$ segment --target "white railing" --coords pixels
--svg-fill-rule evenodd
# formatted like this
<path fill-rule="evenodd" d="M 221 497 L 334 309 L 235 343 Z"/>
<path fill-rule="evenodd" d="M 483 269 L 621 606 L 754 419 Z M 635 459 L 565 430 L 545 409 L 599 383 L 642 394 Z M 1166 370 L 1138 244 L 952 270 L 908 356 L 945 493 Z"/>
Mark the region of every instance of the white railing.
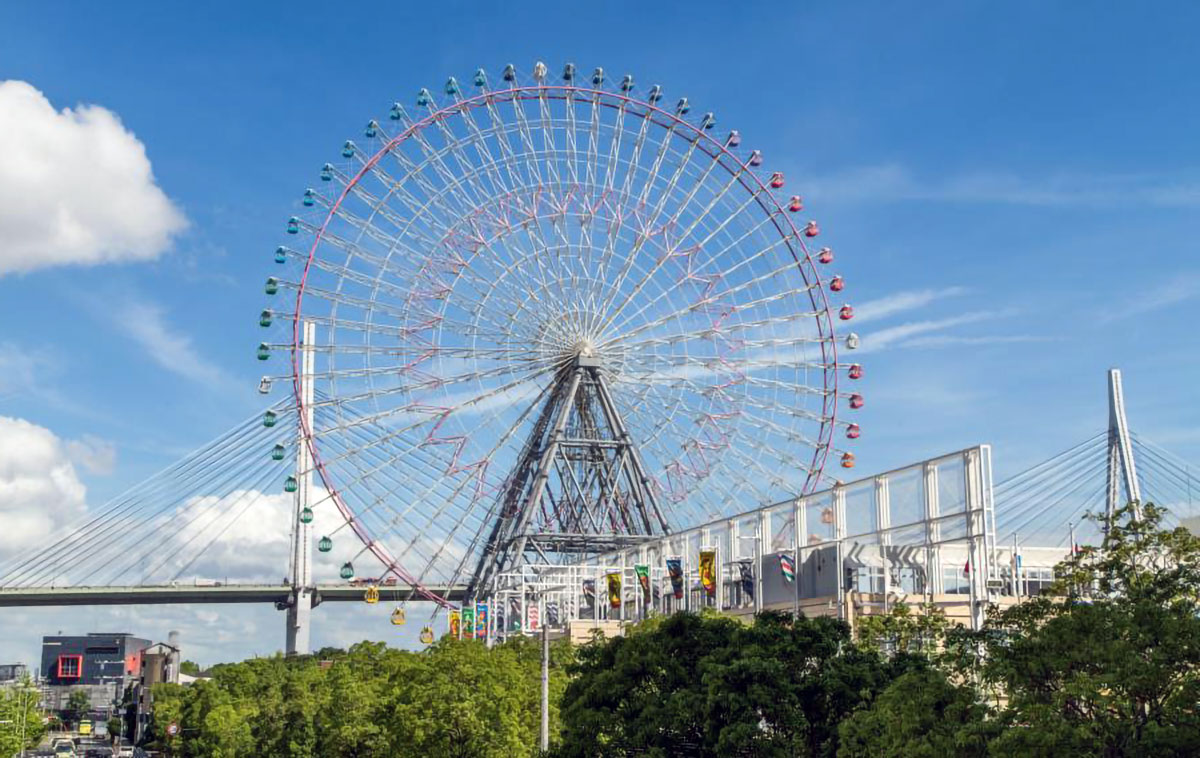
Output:
<path fill-rule="evenodd" d="M 980 445 L 687 529 L 638 546 L 567 565 L 527 565 L 498 577 L 488 598 L 492 609 L 489 636 L 533 632 L 543 623 L 559 626 L 570 620 L 635 620 L 654 614 L 709 607 L 736 612 L 799 607 L 806 601 L 825 599 L 842 612 L 847 591 L 928 595 L 962 594 L 969 597 L 972 624 L 981 624 L 990 588 L 998 586 L 990 445 Z M 700 582 L 700 553 L 715 553 L 711 592 Z M 680 561 L 683 597 L 676 597 L 667 566 L 668 559 Z M 618 603 L 610 603 L 609 574 L 619 578 Z M 794 566 L 794 579 L 784 579 L 781 562 L 790 559 Z M 648 578 L 648 592 L 637 573 L 639 565 Z"/>

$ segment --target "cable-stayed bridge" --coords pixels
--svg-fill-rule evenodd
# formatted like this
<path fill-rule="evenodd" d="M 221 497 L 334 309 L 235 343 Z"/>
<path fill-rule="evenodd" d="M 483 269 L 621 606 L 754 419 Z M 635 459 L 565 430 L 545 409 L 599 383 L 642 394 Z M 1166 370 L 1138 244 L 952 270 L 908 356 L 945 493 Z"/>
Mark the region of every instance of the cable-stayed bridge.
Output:
<path fill-rule="evenodd" d="M 909 467 L 926 473 L 924 485 L 902 494 L 903 474 L 894 472 L 728 519 L 728 535 L 705 531 L 689 549 L 688 532 L 631 548 L 628 559 L 609 555 L 605 566 L 584 561 L 572 573 L 570 593 L 593 596 L 563 603 L 563 614 L 598 619 L 614 611 L 597 609 L 596 586 L 618 566 L 630 570 L 648 556 L 686 555 L 693 564 L 706 541 L 729 553 L 715 571 L 725 587 L 715 603 L 730 609 L 768 605 L 772 556 L 790 551 L 799 563 L 834 545 L 847 574 L 880 577 L 894 591 L 908 583 L 909 592 L 948 594 L 959 565 L 976 566 L 978 603 L 1019 590 L 1010 578 L 1017 571 L 1046 571 L 1074 545 L 1099 539 L 1099 527 L 1085 515 L 1109 513 L 1131 499 L 1165 506 L 1173 524 L 1195 525 L 1200 515 L 1200 482 L 1192 466 L 1127 428 L 1119 371 L 1109 372 L 1110 427 L 992 487 L 989 460 L 977 460 L 978 474 L 930 471 L 930 462 Z M 319 487 L 304 488 L 294 477 L 302 450 L 281 443 L 278 428 L 299 423 L 292 405 L 280 402 L 135 486 L 38 547 L 0 567 L 0 606 L 271 603 L 288 613 L 288 652 L 306 651 L 308 616 L 295 613 L 298 603 L 362 601 L 366 584 L 374 584 L 383 603 L 434 600 L 441 604 L 467 601 L 464 583 L 414 584 L 386 578 L 387 570 L 351 581 L 334 572 L 351 563 L 368 561 L 367 550 L 343 520 L 317 517 L 331 496 Z M 332 559 L 311 565 L 305 580 L 295 563 L 314 545 Z M 935 544 L 943 551 L 943 577 L 932 577 L 930 560 L 917 554 Z M 957 510 L 947 483 L 964 475 L 963 506 Z M 905 499 L 921 503 L 911 524 L 898 524 Z M 663 565 L 648 572 L 656 585 L 669 586 L 670 577 Z M 747 562 L 760 590 L 742 595 Z M 518 580 L 521 597 L 537 595 L 525 577 Z M 810 502 L 820 506 L 806 520 L 800 514 Z M 951 513 L 962 513 L 962 531 L 950 523 Z M 689 607 L 686 600 L 671 607 L 669 597 L 659 610 Z M 864 500 L 853 493 L 873 488 L 874 495 Z M 690 582 L 698 567 L 683 570 Z"/>

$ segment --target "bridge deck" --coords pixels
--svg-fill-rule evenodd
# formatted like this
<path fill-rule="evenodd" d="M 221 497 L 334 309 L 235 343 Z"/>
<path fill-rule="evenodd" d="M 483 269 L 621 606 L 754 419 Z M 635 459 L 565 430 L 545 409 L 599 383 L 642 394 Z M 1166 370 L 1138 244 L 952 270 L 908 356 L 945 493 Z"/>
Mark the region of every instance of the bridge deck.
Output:
<path fill-rule="evenodd" d="M 186 604 L 287 603 L 291 594 L 291 586 L 282 584 L 273 585 L 226 584 L 220 585 L 113 586 L 57 588 L 0 588 L 0 607 L 99 605 Z M 363 601 L 366 586 L 343 584 L 328 584 L 316 586 L 317 602 L 340 602 Z M 378 586 L 380 602 L 397 602 L 407 600 L 422 600 L 408 586 Z M 462 601 L 465 590 L 463 586 L 426 587 L 427 591 L 454 602 Z"/>

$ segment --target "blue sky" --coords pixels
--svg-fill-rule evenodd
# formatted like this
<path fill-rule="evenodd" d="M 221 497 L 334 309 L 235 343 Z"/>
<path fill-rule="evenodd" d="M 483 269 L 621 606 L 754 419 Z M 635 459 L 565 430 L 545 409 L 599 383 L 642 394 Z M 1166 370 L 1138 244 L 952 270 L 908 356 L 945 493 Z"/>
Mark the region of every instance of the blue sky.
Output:
<path fill-rule="evenodd" d="M 998 479 L 1087 437 L 1106 424 L 1104 369 L 1123 367 L 1132 427 L 1190 461 L 1200 461 L 1200 366 L 1194 331 L 1200 320 L 1200 256 L 1194 230 L 1200 204 L 1200 55 L 1192 39 L 1200 14 L 1194 3 L 1163 3 L 1135 11 L 1117 4 L 954 2 L 914 6 L 894 3 L 793 4 L 696 2 L 685 4 L 442 4 L 394 8 L 316 4 L 5 4 L 0 11 L 0 79 L 27 81 L 59 109 L 94 103 L 114 113 L 144 147 L 158 185 L 188 221 L 154 260 L 90 266 L 66 265 L 0 275 L 0 415 L 28 420 L 65 440 L 93 440 L 112 459 L 77 471 L 93 506 L 260 409 L 254 351 L 270 256 L 302 192 L 344 141 L 395 101 L 474 70 L 571 61 L 661 85 L 740 131 L 802 194 L 837 253 L 851 303 L 872 303 L 879 317 L 860 330 L 881 337 L 865 352 L 860 470 L 880 470 L 979 442 L 994 442 Z"/>

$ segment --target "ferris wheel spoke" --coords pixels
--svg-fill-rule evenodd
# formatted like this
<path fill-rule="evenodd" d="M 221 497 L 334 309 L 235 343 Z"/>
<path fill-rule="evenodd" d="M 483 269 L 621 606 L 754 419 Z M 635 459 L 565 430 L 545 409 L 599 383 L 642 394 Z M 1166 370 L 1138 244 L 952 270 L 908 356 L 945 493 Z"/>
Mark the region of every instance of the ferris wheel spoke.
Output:
<path fill-rule="evenodd" d="M 760 285 L 791 269 L 795 264 L 785 265 L 742 283 L 722 290 L 706 294 L 683 308 L 665 314 L 621 333 L 624 340 L 679 319 L 687 315 L 702 312 L 707 308 L 716 307 L 723 303 L 731 303 L 723 308 L 732 308 L 732 312 L 739 314 L 754 307 L 756 301 L 738 302 L 735 307 L 729 298 L 746 290 Z M 811 292 L 813 286 L 806 284 L 787 291 L 785 294 L 794 296 Z"/>
<path fill-rule="evenodd" d="M 436 425 L 438 421 L 497 398 L 541 376 L 556 370 L 558 366 L 546 366 L 527 371 L 523 376 L 492 389 L 463 398 L 448 406 L 433 406 L 421 403 L 411 403 L 360 416 L 333 428 L 338 430 L 352 427 L 377 424 L 399 416 L 421 415 L 421 420 L 401 428 L 404 433 L 426 426 Z M 319 436 L 316 431 L 313 436 Z"/>
<path fill-rule="evenodd" d="M 725 503 L 737 501 L 735 491 L 729 488 L 728 478 L 720 475 L 728 470 L 728 459 L 724 456 L 714 456 L 715 460 L 710 462 L 708 471 L 703 474 L 684 464 L 679 458 L 688 452 L 682 448 L 672 451 L 666 450 L 659 435 L 651 435 L 648 445 L 663 466 L 663 470 L 668 479 L 673 478 L 678 480 L 682 477 L 687 477 L 691 482 L 687 495 L 695 499 L 698 492 L 702 500 L 706 499 L 705 494 L 709 487 L 722 490 Z M 685 410 L 693 414 L 702 414 L 708 412 L 675 399 L 676 409 Z M 714 507 L 711 503 L 702 515 L 709 517 L 720 511 L 718 499 L 718 507 Z M 685 440 L 694 439 L 690 436 L 682 434 L 678 436 Z M 753 476 L 747 486 L 754 490 Z M 761 492 L 754 497 L 760 500 Z M 678 496 L 682 493 L 674 493 Z"/>
<path fill-rule="evenodd" d="M 710 307 L 746 288 L 760 285 L 770 279 L 797 270 L 797 263 L 793 260 L 786 261 L 781 265 L 728 291 L 713 295 L 712 290 L 718 282 L 729 282 L 743 269 L 748 269 L 757 261 L 767 259 L 777 247 L 788 247 L 787 239 L 776 239 L 765 247 L 751 252 L 728 268 L 707 268 L 714 262 L 720 260 L 759 228 L 752 228 L 745 231 L 740 238 L 733 240 L 698 266 L 691 265 L 689 256 L 682 275 L 678 277 L 656 297 L 651 298 L 623 321 L 618 323 L 616 328 L 617 332 L 628 323 L 647 311 L 659 306 L 662 300 L 670 296 L 686 283 L 705 284 L 704 290 L 689 307 L 693 309 L 700 307 Z M 820 285 L 808 283 L 805 278 L 805 288 L 814 289 Z"/>
<path fill-rule="evenodd" d="M 493 459 L 524 425 L 535 409 L 541 404 L 549 390 L 547 385 L 533 400 L 518 418 L 514 421 L 485 455 L 482 460 L 489 462 Z M 493 505 L 489 507 L 481 522 L 482 526 L 473 539 L 472 544 L 478 540 L 482 533 L 490 524 L 490 520 L 494 515 L 498 502 L 493 499 Z M 426 529 L 437 521 L 445 511 L 445 505 L 431 513 L 425 524 Z M 450 534 L 451 539 L 464 525 L 464 521 L 460 520 L 454 524 Z M 462 570 L 461 560 L 451 581 L 457 581 L 457 572 Z M 498 492 L 499 484 L 491 489 Z"/>
<path fill-rule="evenodd" d="M 649 280 L 666 264 L 679 249 L 679 242 L 665 252 L 643 277 L 637 281 L 622 303 L 614 308 L 610 304 L 615 301 L 615 293 L 620 292 L 625 278 L 629 272 L 629 266 L 625 267 L 618 275 L 616 285 L 613 289 L 614 296 L 606 306 L 607 320 L 602 324 L 601 329 L 607 328 L 640 293 Z M 717 194 L 679 237 L 680 241 L 688 238 L 691 232 L 708 214 L 732 187 L 739 182 L 740 172 L 733 175 Z M 674 215 L 664 224 L 664 228 L 671 226 L 678 222 L 683 211 L 691 202 L 716 164 L 715 162 L 706 167 L 704 175 L 693 187 Z"/>

